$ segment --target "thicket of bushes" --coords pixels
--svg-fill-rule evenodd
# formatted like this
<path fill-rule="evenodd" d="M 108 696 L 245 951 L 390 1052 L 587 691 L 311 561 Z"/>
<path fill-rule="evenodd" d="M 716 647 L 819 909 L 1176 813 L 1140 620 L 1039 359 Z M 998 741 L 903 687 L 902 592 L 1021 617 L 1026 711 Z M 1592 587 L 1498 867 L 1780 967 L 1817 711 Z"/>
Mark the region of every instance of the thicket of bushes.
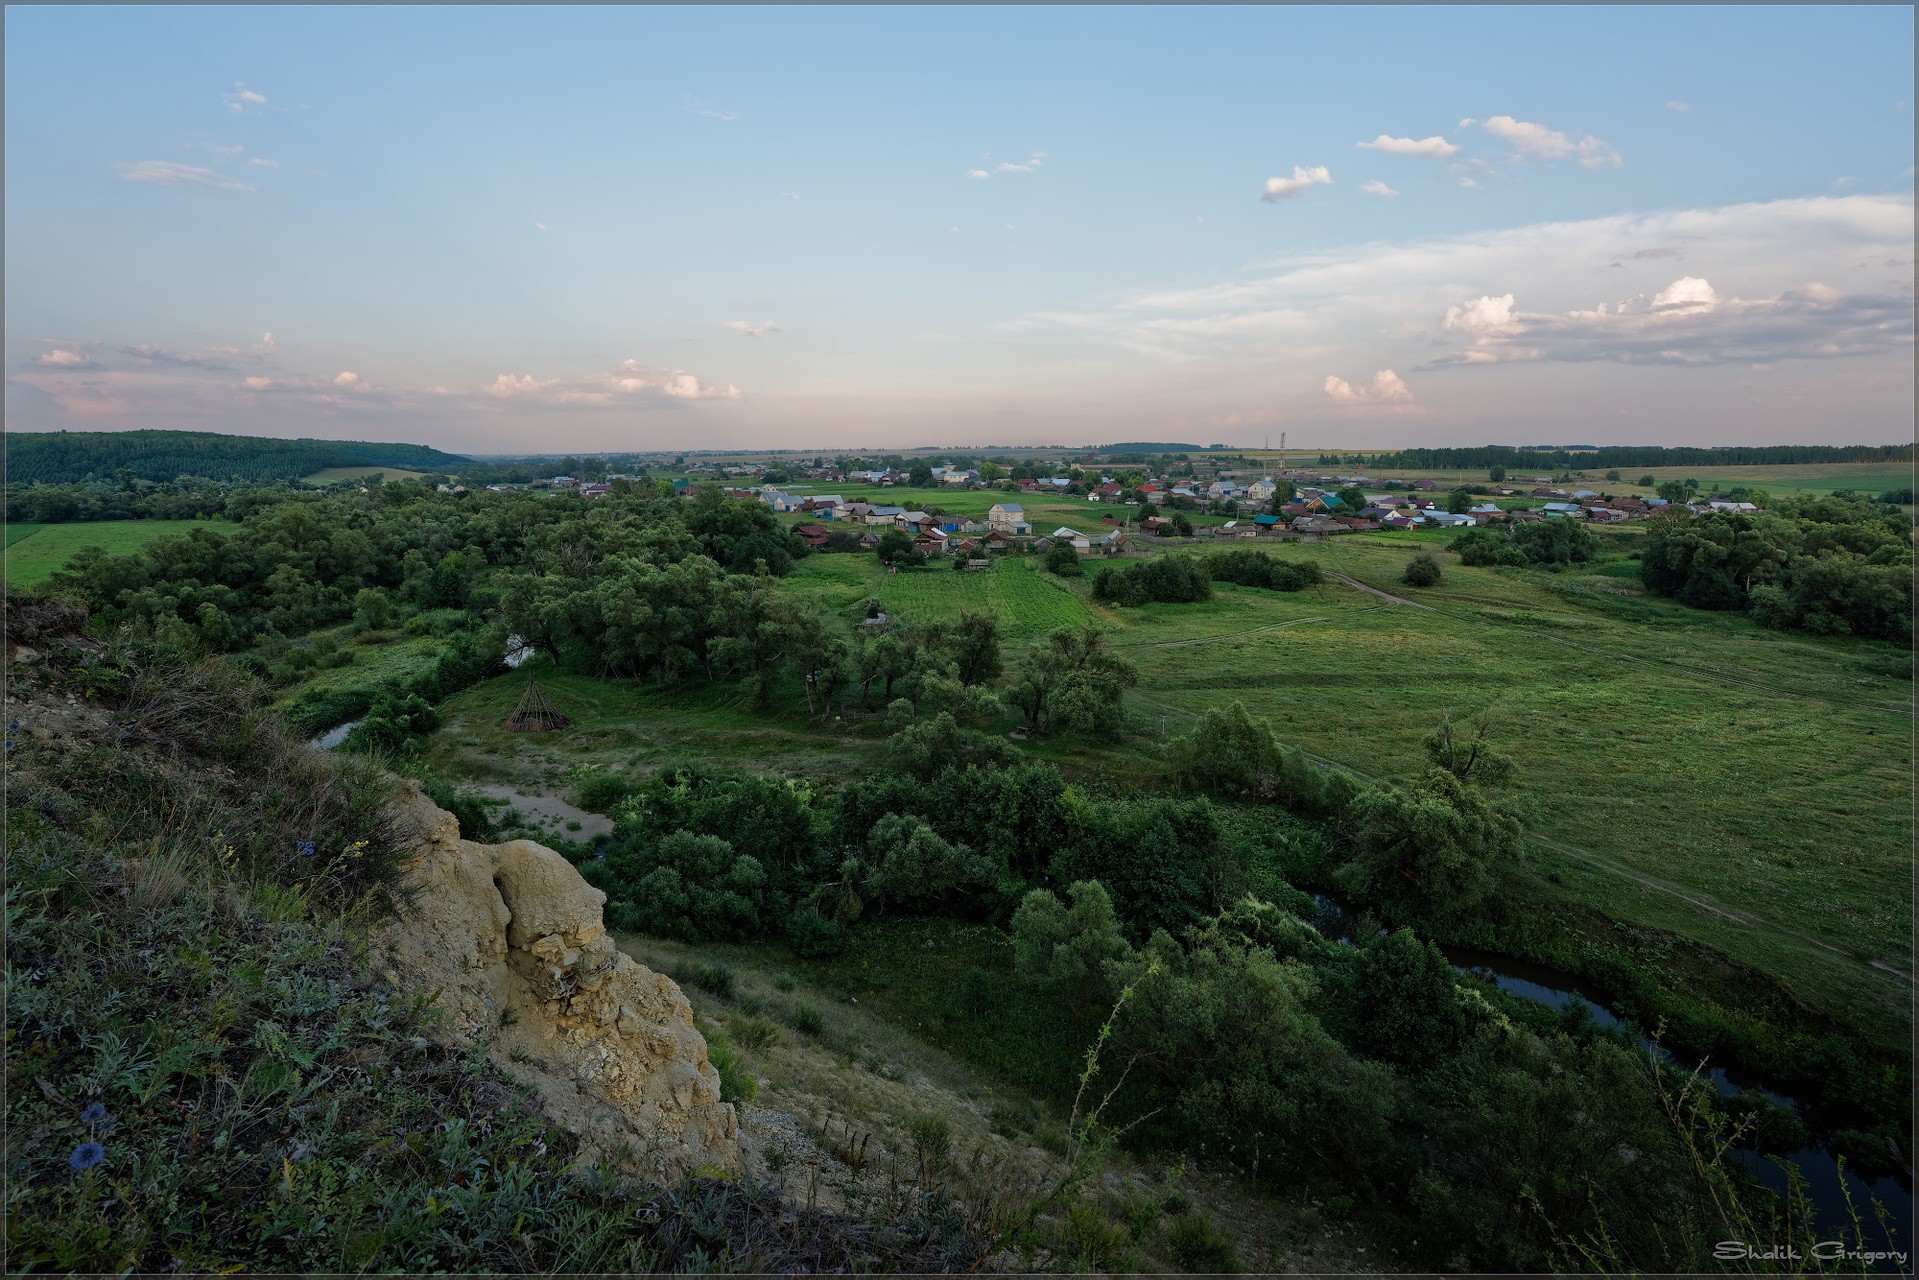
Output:
<path fill-rule="evenodd" d="M 1183 555 L 1162 556 L 1124 566 L 1103 566 L 1093 578 L 1094 599 L 1122 605 L 1138 605 L 1151 602 L 1188 603 L 1212 598 L 1211 582 L 1218 581 L 1282 591 L 1296 591 L 1320 583 L 1324 578 L 1316 562 L 1284 560 L 1249 549 L 1214 551 L 1202 558 Z"/>

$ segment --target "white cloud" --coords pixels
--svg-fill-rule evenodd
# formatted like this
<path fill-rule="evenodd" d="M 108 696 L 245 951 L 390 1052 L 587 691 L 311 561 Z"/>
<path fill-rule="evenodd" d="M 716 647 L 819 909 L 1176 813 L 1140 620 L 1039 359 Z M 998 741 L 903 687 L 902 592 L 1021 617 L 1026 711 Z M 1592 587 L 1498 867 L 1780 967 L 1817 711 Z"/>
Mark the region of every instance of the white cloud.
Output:
<path fill-rule="evenodd" d="M 1290 178 L 1270 178 L 1266 181 L 1261 199 L 1268 202 L 1274 202 L 1299 196 L 1314 185 L 1329 184 L 1333 181 L 1327 166 L 1317 166 L 1310 168 L 1296 165 Z"/>
<path fill-rule="evenodd" d="M 1474 190 L 1480 188 L 1480 183 L 1474 178 L 1470 176 L 1461 176 L 1458 180 L 1458 184 L 1462 189 Z"/>
<path fill-rule="evenodd" d="M 967 177 L 978 180 L 986 180 L 996 175 L 1032 173 L 1040 168 L 1048 157 L 1046 152 L 1034 151 L 1025 162 L 1002 162 L 991 169 L 975 168 L 967 171 Z"/>
<path fill-rule="evenodd" d="M 1322 385 L 1322 392 L 1336 404 L 1346 407 L 1393 407 L 1402 409 L 1414 406 L 1414 395 L 1404 381 L 1391 368 L 1376 372 L 1370 386 L 1356 387 L 1343 378 L 1329 375 Z"/>
<path fill-rule="evenodd" d="M 226 190 L 251 191 L 255 189 L 252 184 L 222 175 L 206 168 L 156 160 L 125 162 L 117 166 L 123 180 L 175 187 Z"/>
<path fill-rule="evenodd" d="M 256 390 L 268 388 L 273 385 L 273 380 L 265 376 L 254 375 L 245 378 L 242 383 L 246 388 Z"/>
<path fill-rule="evenodd" d="M 1654 296 L 1652 306 L 1654 311 L 1711 310 L 1718 304 L 1718 297 L 1710 283 L 1703 278 L 1693 277 L 1682 277 Z"/>
<path fill-rule="evenodd" d="M 1268 383 L 1276 366 L 1318 385 L 1326 370 L 1348 362 L 1403 369 L 1431 362 L 1458 364 L 1520 360 L 1535 348 L 1540 359 L 1653 359 L 1661 348 L 1728 365 L 1749 357 L 1877 355 L 1875 377 L 1911 381 L 1911 282 L 1888 286 L 1884 261 L 1909 256 L 1915 218 L 1911 195 L 1807 198 L 1546 223 L 1397 242 L 1377 241 L 1267 260 L 1227 279 L 1191 287 L 1139 290 L 1079 307 L 1030 314 L 1007 325 L 1013 331 L 1044 329 L 1107 344 L 1139 368 L 1205 370 L 1206 386 L 1234 386 L 1243 396 Z M 1610 318 L 1580 343 L 1554 340 L 1539 315 L 1564 314 L 1643 289 L 1639 326 L 1662 325 L 1673 338 L 1643 354 L 1632 342 L 1606 348 L 1595 335 L 1620 338 L 1628 329 Z M 1719 300 L 1711 312 L 1699 306 L 1706 296 L 1692 285 L 1673 291 L 1676 276 L 1711 281 Z M 1731 314 L 1725 294 L 1784 302 Z M 1800 287 L 1810 279 L 1835 287 L 1842 299 L 1821 301 Z M 1661 293 L 1683 307 L 1654 312 L 1654 295 Z M 1684 271 L 1663 258 L 1684 244 Z"/>
<path fill-rule="evenodd" d="M 234 113 L 245 113 L 250 110 L 266 108 L 269 104 L 266 96 L 247 87 L 244 82 L 235 82 L 234 91 L 222 95 L 222 100 Z"/>
<path fill-rule="evenodd" d="M 1356 143 L 1358 148 L 1396 154 L 1414 155 L 1435 158 L 1447 158 L 1458 152 L 1460 148 L 1437 135 L 1418 140 L 1410 138 L 1396 138 L 1382 133 L 1373 141 Z"/>
<path fill-rule="evenodd" d="M 342 371 L 336 375 L 333 381 L 335 385 L 343 387 L 357 387 L 362 385 L 362 379 L 357 373 L 350 371 Z"/>
<path fill-rule="evenodd" d="M 260 157 L 250 157 L 247 162 L 250 166 L 274 169 L 279 167 L 279 162 L 270 158 Z"/>
<path fill-rule="evenodd" d="M 741 118 L 741 113 L 734 111 L 710 109 L 699 104 L 690 94 L 683 99 L 682 109 L 688 113 L 729 122 Z"/>
<path fill-rule="evenodd" d="M 1362 192 L 1369 194 L 1386 198 L 1397 198 L 1401 193 L 1384 182 L 1379 180 L 1369 180 L 1361 185 Z"/>
<path fill-rule="evenodd" d="M 276 345 L 273 333 L 267 331 L 256 346 L 244 349 L 233 345 L 213 347 L 191 352 L 176 351 L 153 344 L 137 344 L 119 349 L 122 353 L 147 366 L 166 365 L 210 369 L 231 369 L 236 362 L 260 365 L 274 350 Z"/>
<path fill-rule="evenodd" d="M 85 352 L 70 348 L 61 348 L 57 347 L 41 354 L 34 359 L 34 364 L 48 368 L 74 370 L 95 367 L 94 361 Z"/>
<path fill-rule="evenodd" d="M 1675 99 L 1670 99 L 1665 102 L 1665 107 L 1670 110 L 1677 112 L 1687 112 L 1691 110 L 1691 106 L 1689 103 Z"/>
<path fill-rule="evenodd" d="M 770 321 L 756 323 L 744 320 L 720 321 L 720 327 L 743 333 L 756 339 L 766 333 L 773 332 L 786 332 L 781 326 Z"/>
<path fill-rule="evenodd" d="M 1441 328 L 1464 335 L 1469 345 L 1425 366 L 1431 368 L 1535 361 L 1681 365 L 1752 364 L 1888 352 L 1910 352 L 1913 332 L 1910 295 L 1849 294 L 1817 281 L 1765 297 L 1722 297 L 1705 278 L 1689 276 L 1676 280 L 1654 294 L 1562 312 L 1519 312 L 1512 294 L 1448 308 Z"/>
<path fill-rule="evenodd" d="M 1567 134 L 1533 122 L 1521 121 L 1507 114 L 1487 118 L 1482 126 L 1485 131 L 1511 144 L 1519 155 L 1530 159 L 1553 160 L 1573 157 L 1581 168 L 1619 167 L 1624 159 L 1608 144 L 1588 134 L 1576 140 Z"/>
<path fill-rule="evenodd" d="M 542 232 L 546 232 L 550 230 L 547 224 L 537 221 L 534 224 L 536 229 Z"/>

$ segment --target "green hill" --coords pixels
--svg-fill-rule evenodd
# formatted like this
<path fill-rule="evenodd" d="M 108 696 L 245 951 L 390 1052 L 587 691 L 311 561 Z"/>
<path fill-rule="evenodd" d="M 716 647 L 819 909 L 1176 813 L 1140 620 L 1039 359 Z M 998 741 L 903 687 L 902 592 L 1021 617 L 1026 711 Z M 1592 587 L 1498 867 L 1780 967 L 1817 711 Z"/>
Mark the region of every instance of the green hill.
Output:
<path fill-rule="evenodd" d="M 122 467 L 138 478 L 164 483 L 186 474 L 218 480 L 276 481 L 298 479 L 331 468 L 385 467 L 425 472 L 452 472 L 471 466 L 471 460 L 422 445 L 401 443 L 268 438 L 165 430 L 139 430 L 127 432 L 9 433 L 5 440 L 9 483 L 70 483 L 91 479 L 111 480 Z"/>

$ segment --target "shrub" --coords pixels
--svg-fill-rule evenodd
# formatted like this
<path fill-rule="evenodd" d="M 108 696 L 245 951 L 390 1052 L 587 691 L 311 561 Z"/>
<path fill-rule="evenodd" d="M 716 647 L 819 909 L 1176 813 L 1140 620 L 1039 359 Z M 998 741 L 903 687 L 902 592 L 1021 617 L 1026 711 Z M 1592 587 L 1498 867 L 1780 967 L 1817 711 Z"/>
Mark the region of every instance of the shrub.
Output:
<path fill-rule="evenodd" d="M 819 1010 L 807 1004 L 798 1004 L 792 1009 L 790 1017 L 791 1023 L 796 1030 L 811 1036 L 818 1036 L 824 1031 L 824 1019 Z"/>
<path fill-rule="evenodd" d="M 1061 543 L 1055 545 L 1046 552 L 1042 563 L 1045 568 L 1056 575 L 1064 577 L 1081 577 L 1084 571 L 1078 552 L 1071 544 Z"/>
<path fill-rule="evenodd" d="M 1437 560 L 1429 553 L 1421 553 L 1410 561 L 1402 577 L 1403 583 L 1416 587 L 1430 587 L 1438 584 L 1441 579 L 1441 569 Z"/>
<path fill-rule="evenodd" d="M 1506 535 L 1490 528 L 1475 528 L 1463 531 L 1452 539 L 1447 547 L 1459 555 L 1462 564 L 1475 567 L 1484 567 L 1501 565 L 1522 566 L 1529 563 L 1527 555 Z"/>
<path fill-rule="evenodd" d="M 699 963 L 682 964 L 672 970 L 670 976 L 683 985 L 690 985 L 707 991 L 722 998 L 731 999 L 735 995 L 737 978 L 733 971 L 724 965 Z"/>
<path fill-rule="evenodd" d="M 720 1098 L 722 1102 L 738 1105 L 753 1101 L 757 1093 L 757 1080 L 723 1030 L 710 1024 L 704 1031 L 709 1059 L 721 1078 Z"/>
<path fill-rule="evenodd" d="M 1166 1235 L 1166 1244 L 1174 1259 L 1183 1270 L 1193 1273 L 1207 1274 L 1236 1273 L 1240 1268 L 1235 1245 L 1220 1233 L 1210 1217 L 1203 1213 L 1190 1213 L 1176 1218 Z"/>
<path fill-rule="evenodd" d="M 1310 560 L 1290 561 L 1247 548 L 1212 552 L 1205 559 L 1206 572 L 1213 581 L 1291 592 L 1322 583 L 1323 575 L 1317 563 Z"/>
<path fill-rule="evenodd" d="M 1131 606 L 1152 602 L 1184 603 L 1209 599 L 1212 593 L 1206 566 L 1188 555 L 1173 555 L 1160 557 L 1122 568 L 1104 567 L 1094 576 L 1093 589 L 1095 599 Z"/>

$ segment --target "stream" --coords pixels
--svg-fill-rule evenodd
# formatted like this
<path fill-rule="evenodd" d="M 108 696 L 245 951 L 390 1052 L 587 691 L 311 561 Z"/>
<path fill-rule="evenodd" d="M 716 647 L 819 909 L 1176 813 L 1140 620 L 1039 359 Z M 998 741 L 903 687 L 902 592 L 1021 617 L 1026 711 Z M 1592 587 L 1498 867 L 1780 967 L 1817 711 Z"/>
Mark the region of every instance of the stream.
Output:
<path fill-rule="evenodd" d="M 338 725 L 309 740 L 309 746 L 324 750 L 329 750 L 341 745 L 352 731 L 365 721 L 363 717 Z"/>
<path fill-rule="evenodd" d="M 1752 1089 L 1794 1114 L 1805 1128 L 1808 1144 L 1781 1157 L 1799 1173 L 1816 1214 L 1821 1240 L 1840 1239 L 1842 1230 L 1850 1231 L 1852 1219 L 1846 1203 L 1848 1191 L 1867 1229 L 1866 1247 L 1912 1251 L 1915 1197 L 1909 1180 L 1890 1176 L 1867 1181 L 1849 1170 L 1843 1174 L 1829 1146 L 1831 1132 L 1846 1125 L 1820 1125 L 1798 1101 L 1755 1080 L 1717 1066 L 1707 1066 L 1699 1072 L 1725 1098 Z M 1456 970 L 1490 979 L 1499 990 L 1559 1011 L 1583 1004 L 1597 1025 L 1630 1033 L 1644 1051 L 1688 1071 L 1700 1063 L 1676 1056 L 1648 1040 L 1609 1007 L 1604 993 L 1579 979 L 1536 964 L 1477 949 L 1441 945 L 1440 950 Z M 1315 915 L 1307 922 L 1328 938 L 1351 946 L 1354 920 L 1347 906 L 1329 895 L 1314 893 Z M 1734 1150 L 1731 1154 L 1769 1188 L 1783 1196 L 1788 1186 L 1787 1173 L 1771 1160 L 1750 1151 Z M 1894 1232 L 1889 1247 L 1873 1219 L 1870 1200 L 1884 1203 Z"/>

